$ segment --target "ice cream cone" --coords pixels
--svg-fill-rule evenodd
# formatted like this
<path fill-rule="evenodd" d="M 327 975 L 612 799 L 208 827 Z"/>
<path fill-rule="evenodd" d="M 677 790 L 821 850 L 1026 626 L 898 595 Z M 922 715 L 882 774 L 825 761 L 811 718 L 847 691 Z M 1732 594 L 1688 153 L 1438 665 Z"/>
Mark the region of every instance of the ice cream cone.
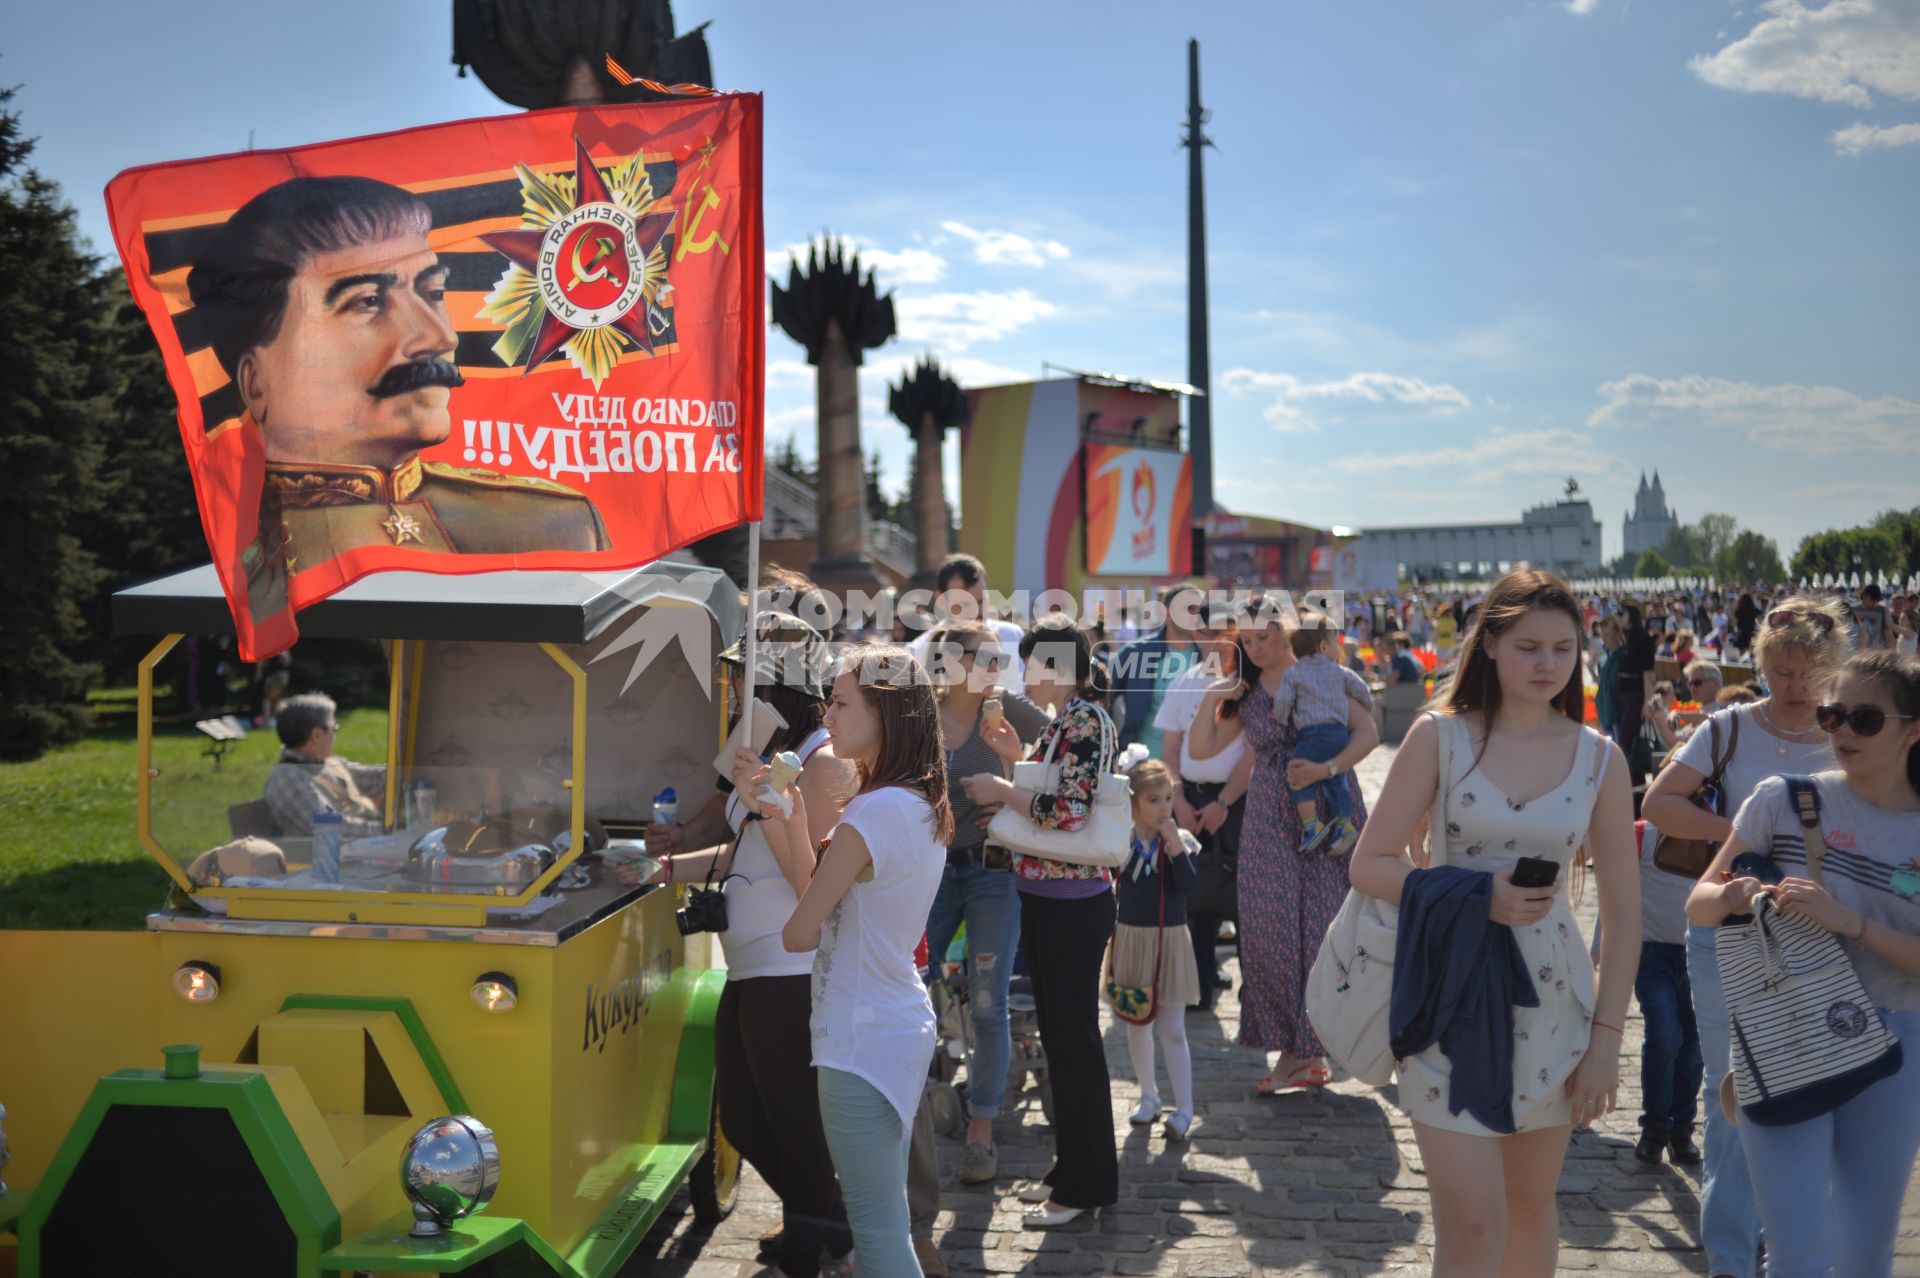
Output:
<path fill-rule="evenodd" d="M 792 782 L 802 772 L 803 764 L 799 757 L 792 751 L 781 751 L 771 762 L 768 784 L 775 793 L 784 794 Z"/>

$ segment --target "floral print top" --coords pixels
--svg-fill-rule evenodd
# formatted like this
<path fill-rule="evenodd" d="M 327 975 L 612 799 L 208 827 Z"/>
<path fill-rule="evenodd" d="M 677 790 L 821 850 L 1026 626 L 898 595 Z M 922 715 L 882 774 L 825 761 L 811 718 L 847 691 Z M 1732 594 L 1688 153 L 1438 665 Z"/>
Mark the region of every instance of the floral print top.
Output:
<path fill-rule="evenodd" d="M 1078 696 L 1065 704 L 1058 718 L 1029 751 L 1029 761 L 1060 762 L 1057 790 L 1034 795 L 1029 814 L 1037 825 L 1070 831 L 1079 829 L 1088 818 L 1100 778 L 1112 769 L 1117 732 L 1104 709 Z M 1024 880 L 1084 879 L 1108 882 L 1112 875 L 1105 869 L 1020 855 L 1015 858 L 1015 873 Z"/>

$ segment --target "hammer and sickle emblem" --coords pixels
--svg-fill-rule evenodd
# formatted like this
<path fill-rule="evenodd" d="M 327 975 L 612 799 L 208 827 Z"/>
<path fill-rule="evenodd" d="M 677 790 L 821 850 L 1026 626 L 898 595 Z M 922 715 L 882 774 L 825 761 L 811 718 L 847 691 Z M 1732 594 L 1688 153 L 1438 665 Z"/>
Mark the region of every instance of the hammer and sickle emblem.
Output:
<path fill-rule="evenodd" d="M 616 242 L 610 237 L 602 234 L 590 237 L 584 235 L 575 244 L 571 259 L 572 277 L 568 285 L 569 289 L 588 282 L 593 282 L 606 277 L 609 268 L 601 263 L 616 251 Z M 596 245 L 593 257 L 583 265 L 580 252 L 588 238 L 592 238 Z"/>

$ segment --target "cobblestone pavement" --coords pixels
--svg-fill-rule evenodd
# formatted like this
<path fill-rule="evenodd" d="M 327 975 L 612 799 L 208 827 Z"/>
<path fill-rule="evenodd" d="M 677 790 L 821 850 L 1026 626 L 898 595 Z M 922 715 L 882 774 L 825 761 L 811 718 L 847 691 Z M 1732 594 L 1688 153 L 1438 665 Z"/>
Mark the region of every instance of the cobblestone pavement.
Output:
<path fill-rule="evenodd" d="M 1383 1095 L 1345 1078 L 1324 1091 L 1257 1099 L 1251 1091 L 1266 1059 L 1237 1047 L 1238 1002 L 1228 993 L 1215 1014 L 1188 1013 L 1199 1117 L 1189 1143 L 1170 1146 L 1126 1122 L 1136 1100 L 1122 1028 L 1108 1017 L 1106 1037 L 1117 1139 L 1121 1141 L 1121 1202 L 1052 1233 L 1023 1232 L 1015 1182 L 1043 1174 L 1050 1164 L 1048 1133 L 1032 1090 L 1009 1100 L 1016 1108 L 999 1122 L 1000 1180 L 991 1187 L 964 1186 L 952 1179 L 960 1145 L 942 1137 L 943 1203 L 935 1238 L 954 1273 L 1225 1276 L 1412 1275 L 1428 1273 L 1433 1239 L 1424 1174 L 1410 1125 Z M 1641 1019 L 1635 1005 L 1627 1023 L 1620 1110 L 1572 1141 L 1559 1187 L 1563 1275 L 1705 1274 L 1705 1257 L 1697 1245 L 1697 1169 L 1643 1168 L 1631 1156 L 1637 1125 Z M 695 1227 L 683 1192 L 622 1273 L 677 1278 L 743 1278 L 772 1273 L 755 1260 L 757 1238 L 779 1224 L 778 1202 L 749 1170 L 734 1214 L 710 1235 Z M 1895 1274 L 1920 1278 L 1920 1194 L 1910 1186 Z M 1377 794 L 1393 752 L 1383 748 L 1361 767 L 1369 795 Z M 1583 913 L 1590 929 L 1593 903 L 1589 890 Z"/>

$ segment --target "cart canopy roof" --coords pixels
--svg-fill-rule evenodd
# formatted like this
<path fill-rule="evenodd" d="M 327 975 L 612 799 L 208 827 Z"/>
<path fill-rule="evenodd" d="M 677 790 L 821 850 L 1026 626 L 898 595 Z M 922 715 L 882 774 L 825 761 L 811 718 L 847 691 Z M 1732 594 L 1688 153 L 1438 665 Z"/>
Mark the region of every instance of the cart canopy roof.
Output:
<path fill-rule="evenodd" d="M 661 560 L 633 570 L 598 573 L 517 570 L 454 575 L 391 571 L 372 574 L 298 614 L 302 636 L 343 638 L 578 643 L 590 642 L 635 607 L 667 602 L 704 608 L 728 640 L 741 632 L 743 610 L 737 586 L 722 571 L 689 562 Z M 210 563 L 118 591 L 112 597 L 113 629 L 120 634 L 232 634 L 229 604 Z"/>

